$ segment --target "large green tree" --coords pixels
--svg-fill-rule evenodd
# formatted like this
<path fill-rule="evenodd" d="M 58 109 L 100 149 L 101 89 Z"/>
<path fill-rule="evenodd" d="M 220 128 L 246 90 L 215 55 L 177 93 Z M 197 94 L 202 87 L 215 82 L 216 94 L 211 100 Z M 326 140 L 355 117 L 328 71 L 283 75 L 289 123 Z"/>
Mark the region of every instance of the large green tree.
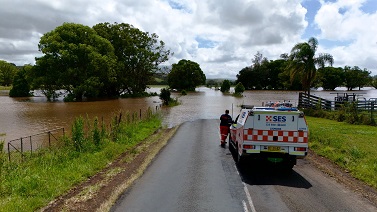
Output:
<path fill-rule="evenodd" d="M 33 75 L 35 79 L 34 86 L 38 85 L 43 91 L 48 98 L 55 98 L 57 95 L 56 91 L 63 88 L 73 100 L 80 101 L 85 96 L 89 97 L 104 96 L 108 95 L 108 88 L 114 83 L 116 75 L 114 69 L 116 62 L 116 58 L 114 54 L 114 48 L 108 40 L 100 36 L 92 28 L 80 24 L 70 23 L 65 23 L 54 30 L 43 35 L 38 45 L 39 49 L 44 55 L 36 59 L 36 64 Z"/>
<path fill-rule="evenodd" d="M 198 63 L 188 60 L 181 59 L 177 64 L 173 64 L 171 72 L 168 75 L 168 85 L 173 89 L 190 91 L 194 91 L 196 87 L 200 85 L 204 85 L 206 81 L 206 77 L 202 70 L 201 69 Z"/>
<path fill-rule="evenodd" d="M 324 90 L 335 90 L 336 87 L 342 86 L 342 85 L 344 81 L 344 73 L 342 68 L 326 67 L 318 69 L 318 72 L 317 77 L 320 82 L 320 84 Z"/>
<path fill-rule="evenodd" d="M 32 66 L 30 65 L 25 65 L 21 70 L 17 72 L 16 76 L 14 78 L 12 89 L 10 90 L 9 95 L 11 97 L 26 97 L 31 96 L 30 89 L 30 85 L 27 79 L 28 78 L 27 74 L 29 73 L 32 68 Z"/>
<path fill-rule="evenodd" d="M 357 66 L 355 66 L 351 68 L 350 66 L 346 66 L 344 69 L 345 85 L 347 88 L 347 90 L 353 90 L 353 89 L 358 87 L 359 90 L 363 87 L 370 84 L 372 80 L 371 76 L 370 78 L 370 73 L 369 71 L 365 69 L 363 70 L 361 69 Z"/>
<path fill-rule="evenodd" d="M 243 84 L 245 88 L 249 90 L 254 89 L 258 90 L 265 89 L 268 87 L 268 73 L 269 75 L 268 68 L 268 60 L 259 52 L 257 52 L 257 53 L 252 60 L 252 65 L 248 67 L 243 68 L 237 75 L 237 79 L 236 83 L 240 83 L 239 82 Z"/>
<path fill-rule="evenodd" d="M 325 53 L 321 53 L 316 56 L 316 53 L 318 45 L 318 40 L 313 37 L 306 42 L 296 44 L 292 49 L 289 58 L 289 66 L 287 67 L 291 74 L 290 73 L 292 81 L 298 74 L 302 83 L 303 89 L 310 95 L 310 89 L 315 78 L 316 77 L 317 67 L 324 68 L 327 62 L 331 67 L 333 63 L 333 59 L 332 55 Z"/>
<path fill-rule="evenodd" d="M 148 85 L 153 79 L 154 74 L 159 71 L 159 65 L 167 60 L 170 55 L 170 51 L 165 49 L 165 45 L 163 41 L 159 41 L 157 34 L 149 34 L 148 32 L 144 32 L 128 24 L 122 23 L 116 23 L 112 24 L 108 23 L 101 23 L 94 26 L 93 29 L 101 36 L 110 41 L 114 48 L 115 54 L 117 57 L 117 66 L 115 74 L 115 78 L 116 82 L 113 87 L 109 88 L 113 95 L 118 95 L 122 93 L 125 93 L 133 95 L 144 92 Z"/>
<path fill-rule="evenodd" d="M 0 60 L 0 85 L 5 86 L 9 86 L 13 83 L 13 79 L 16 74 L 18 70 L 16 66 L 14 64 L 6 62 L 7 61 Z"/>

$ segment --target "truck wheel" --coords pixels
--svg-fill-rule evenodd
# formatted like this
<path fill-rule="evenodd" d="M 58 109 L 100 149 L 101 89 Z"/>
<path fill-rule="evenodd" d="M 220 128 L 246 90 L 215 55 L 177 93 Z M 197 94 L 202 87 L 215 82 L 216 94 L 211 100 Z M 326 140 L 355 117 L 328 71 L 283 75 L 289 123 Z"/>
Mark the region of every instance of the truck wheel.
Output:
<path fill-rule="evenodd" d="M 239 154 L 237 151 L 237 165 L 242 166 L 244 163 L 244 158 L 240 155 Z"/>
<path fill-rule="evenodd" d="M 238 150 L 238 146 L 237 144 L 236 150 L 237 158 L 237 162 L 236 160 L 237 165 L 241 166 L 243 164 L 244 158 L 243 159 L 242 155 L 240 155 Z"/>
<path fill-rule="evenodd" d="M 233 141 L 230 139 L 229 140 L 229 144 L 228 145 L 229 151 L 233 153 L 235 149 L 233 145 L 235 145 Z"/>

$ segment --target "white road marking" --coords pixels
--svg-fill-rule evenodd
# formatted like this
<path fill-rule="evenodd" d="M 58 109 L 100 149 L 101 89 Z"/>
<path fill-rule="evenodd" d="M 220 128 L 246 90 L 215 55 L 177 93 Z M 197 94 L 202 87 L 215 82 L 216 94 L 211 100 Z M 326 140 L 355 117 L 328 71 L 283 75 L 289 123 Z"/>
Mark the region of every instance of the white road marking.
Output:
<path fill-rule="evenodd" d="M 256 212 L 256 209 L 255 208 L 250 194 L 245 183 L 243 182 L 242 182 L 244 186 L 244 190 L 246 194 L 248 202 L 250 206 L 252 212 Z M 236 166 L 235 167 L 236 171 L 239 176 L 240 176 L 240 175 Z M 244 199 L 243 202 L 244 204 Z"/>
<path fill-rule="evenodd" d="M 251 198 L 251 196 L 247 188 L 245 183 L 243 181 L 244 187 L 244 188 L 248 201 L 252 212 L 256 212 L 256 210 L 254 206 L 253 202 Z"/>
<path fill-rule="evenodd" d="M 244 212 L 248 212 L 248 210 L 246 202 L 243 200 L 242 199 L 243 209 L 244 207 Z"/>

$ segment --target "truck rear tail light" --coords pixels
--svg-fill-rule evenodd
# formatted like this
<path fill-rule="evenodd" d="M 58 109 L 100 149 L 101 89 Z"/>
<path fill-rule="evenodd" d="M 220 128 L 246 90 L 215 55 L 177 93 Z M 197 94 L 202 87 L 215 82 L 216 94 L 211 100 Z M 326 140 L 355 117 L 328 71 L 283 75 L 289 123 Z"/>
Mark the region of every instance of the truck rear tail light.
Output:
<path fill-rule="evenodd" d="M 243 145 L 244 149 L 253 149 L 256 147 L 253 145 L 244 145 L 244 147 Z"/>
<path fill-rule="evenodd" d="M 304 147 L 295 147 L 295 151 L 306 151 L 306 148 Z"/>

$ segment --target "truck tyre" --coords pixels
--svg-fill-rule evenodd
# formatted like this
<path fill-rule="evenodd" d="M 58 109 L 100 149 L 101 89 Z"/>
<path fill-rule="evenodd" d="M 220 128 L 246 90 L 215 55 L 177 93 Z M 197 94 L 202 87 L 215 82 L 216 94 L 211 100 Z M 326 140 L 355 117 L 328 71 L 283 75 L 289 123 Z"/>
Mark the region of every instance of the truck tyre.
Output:
<path fill-rule="evenodd" d="M 237 158 L 235 159 L 237 159 L 236 163 L 238 164 L 236 165 L 242 166 L 243 165 L 244 157 L 243 159 L 242 155 L 240 155 L 238 150 L 238 146 L 237 144 L 236 150 Z"/>
<path fill-rule="evenodd" d="M 228 147 L 230 152 L 233 153 L 235 149 L 233 145 L 235 145 L 235 144 L 229 137 L 229 142 Z"/>

